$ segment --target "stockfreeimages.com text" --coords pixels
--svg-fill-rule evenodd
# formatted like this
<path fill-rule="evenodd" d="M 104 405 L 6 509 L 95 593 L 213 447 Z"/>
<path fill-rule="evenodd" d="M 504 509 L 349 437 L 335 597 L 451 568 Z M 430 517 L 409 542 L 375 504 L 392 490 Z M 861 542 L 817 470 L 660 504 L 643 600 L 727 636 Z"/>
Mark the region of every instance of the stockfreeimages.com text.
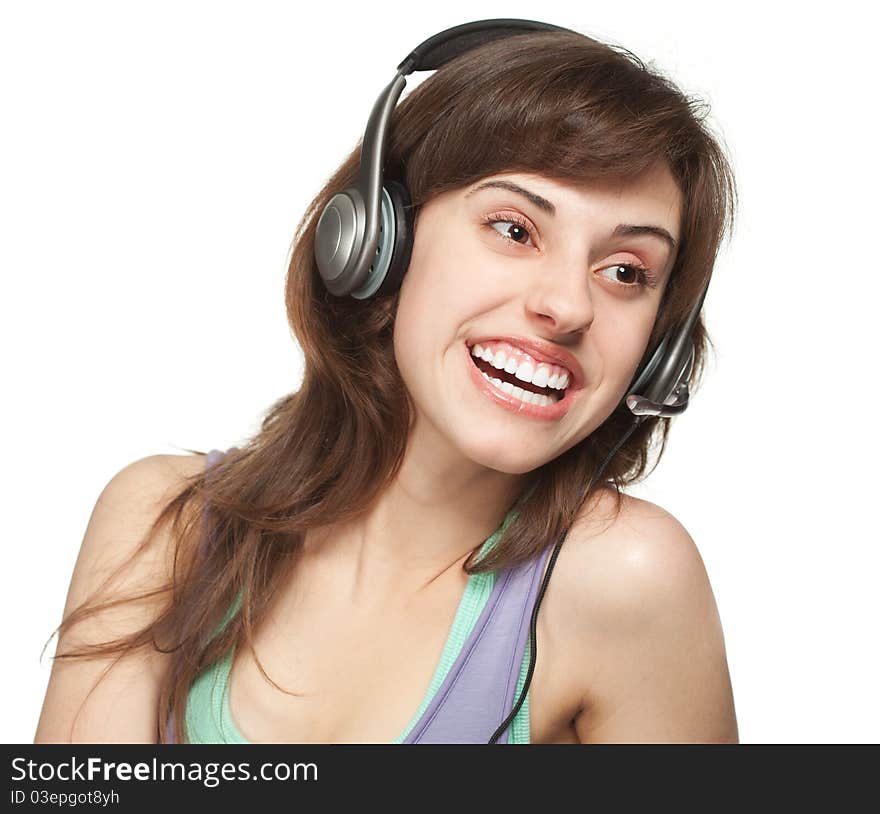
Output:
<path fill-rule="evenodd" d="M 73 756 L 68 760 L 56 763 L 45 761 L 40 762 L 19 757 L 12 759 L 13 781 L 32 780 L 91 781 L 170 780 L 199 781 L 207 787 L 216 787 L 222 781 L 251 780 L 254 776 L 249 762 L 238 763 L 216 762 L 204 763 L 160 760 L 154 757 L 151 761 L 133 763 L 104 761 L 101 757 L 90 757 L 84 760 Z M 256 767 L 256 776 L 263 781 L 309 780 L 318 781 L 318 772 L 316 763 L 277 763 L 265 762 Z"/>

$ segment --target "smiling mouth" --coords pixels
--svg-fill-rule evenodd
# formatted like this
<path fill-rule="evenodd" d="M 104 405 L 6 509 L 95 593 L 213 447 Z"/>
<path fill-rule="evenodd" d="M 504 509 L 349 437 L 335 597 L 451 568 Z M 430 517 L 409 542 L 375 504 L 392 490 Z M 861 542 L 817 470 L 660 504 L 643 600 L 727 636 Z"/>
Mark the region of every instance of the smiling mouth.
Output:
<path fill-rule="evenodd" d="M 503 369 L 499 369 L 482 359 L 469 354 L 472 363 L 483 373 L 491 379 L 497 380 L 502 383 L 507 382 L 528 392 L 544 395 L 556 402 L 561 401 L 567 391 L 557 389 L 547 386 L 541 387 L 521 379 Z"/>

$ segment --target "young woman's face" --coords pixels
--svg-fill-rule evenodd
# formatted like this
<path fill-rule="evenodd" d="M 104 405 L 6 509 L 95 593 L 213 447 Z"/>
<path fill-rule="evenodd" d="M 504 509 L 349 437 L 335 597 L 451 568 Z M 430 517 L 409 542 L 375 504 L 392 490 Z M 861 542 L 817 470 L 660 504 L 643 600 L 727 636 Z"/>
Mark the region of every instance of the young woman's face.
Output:
<path fill-rule="evenodd" d="M 503 173 L 434 198 L 419 210 L 411 259 L 401 290 L 394 335 L 396 362 L 417 410 L 417 423 L 425 421 L 467 457 L 481 465 L 512 474 L 526 473 L 557 457 L 596 429 L 622 400 L 646 348 L 680 240 L 681 193 L 667 168 L 660 167 L 634 181 L 577 187 L 529 173 Z"/>

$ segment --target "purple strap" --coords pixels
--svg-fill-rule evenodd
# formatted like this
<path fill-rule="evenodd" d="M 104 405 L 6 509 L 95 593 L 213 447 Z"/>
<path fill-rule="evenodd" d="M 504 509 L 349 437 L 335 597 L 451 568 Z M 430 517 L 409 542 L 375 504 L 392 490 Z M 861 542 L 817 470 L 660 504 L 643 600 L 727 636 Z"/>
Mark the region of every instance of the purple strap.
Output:
<path fill-rule="evenodd" d="M 486 743 L 512 709 L 516 700 L 514 696 L 528 639 L 531 617 L 547 558 L 552 550 L 552 545 L 527 562 L 498 572 L 493 590 L 481 614 L 452 667 L 422 716 L 402 743 Z M 499 738 L 497 743 L 509 743 L 510 731 L 509 725 Z"/>

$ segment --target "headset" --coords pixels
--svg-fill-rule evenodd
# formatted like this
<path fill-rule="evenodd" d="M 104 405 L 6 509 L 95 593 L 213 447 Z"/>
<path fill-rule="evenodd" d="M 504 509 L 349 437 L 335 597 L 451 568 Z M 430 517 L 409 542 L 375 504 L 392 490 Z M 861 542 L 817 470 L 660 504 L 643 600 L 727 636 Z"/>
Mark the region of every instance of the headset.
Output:
<path fill-rule="evenodd" d="M 398 64 L 396 74 L 373 105 L 362 140 L 360 164 L 356 183 L 331 197 L 318 219 L 314 249 L 315 260 L 324 286 L 333 296 L 361 299 L 391 294 L 399 289 L 410 260 L 414 234 L 409 193 L 403 184 L 393 179 L 382 179 L 390 119 L 410 72 L 436 70 L 454 58 L 492 41 L 533 31 L 563 31 L 589 37 L 573 30 L 533 20 L 500 18 L 476 21 L 449 28 L 423 41 Z M 636 419 L 598 468 L 590 487 L 630 435 L 647 416 L 671 417 L 683 413 L 689 402 L 688 382 L 694 362 L 693 330 L 710 284 L 708 278 L 696 303 L 681 324 L 668 330 L 650 357 L 635 374 L 623 402 Z M 568 530 L 555 543 L 531 616 L 531 655 L 528 673 L 516 704 L 487 742 L 496 743 L 520 709 L 530 685 L 536 658 L 536 624 L 538 611 L 560 549 Z"/>

